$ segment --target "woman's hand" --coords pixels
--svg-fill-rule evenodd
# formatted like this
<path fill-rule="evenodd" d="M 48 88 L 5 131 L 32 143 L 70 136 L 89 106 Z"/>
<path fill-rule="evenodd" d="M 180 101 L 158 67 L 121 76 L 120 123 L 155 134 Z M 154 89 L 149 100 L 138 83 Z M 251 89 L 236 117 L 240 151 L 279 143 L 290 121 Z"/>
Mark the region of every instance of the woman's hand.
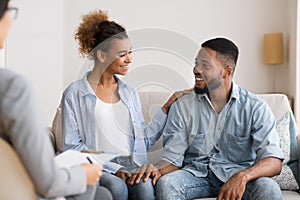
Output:
<path fill-rule="evenodd" d="M 163 112 L 167 114 L 169 110 L 169 109 L 174 102 L 179 98 L 186 94 L 189 94 L 195 89 L 193 88 L 189 89 L 188 89 L 181 91 L 177 91 L 173 93 L 173 94 L 168 100 L 162 107 Z"/>
<path fill-rule="evenodd" d="M 143 182 L 147 182 L 149 178 L 152 178 L 152 184 L 155 185 L 157 181 L 161 176 L 161 174 L 157 167 L 154 165 L 150 163 L 149 164 L 145 164 L 141 167 L 137 169 L 135 173 L 134 172 L 129 181 L 130 186 L 131 185 L 136 184 L 139 184 L 142 179 Z"/>
<path fill-rule="evenodd" d="M 87 180 L 87 184 L 88 186 L 92 186 L 96 184 L 99 180 L 102 175 L 102 171 L 103 169 L 101 165 L 93 164 L 86 164 L 87 163 L 79 165 L 81 166 L 85 169 Z"/>

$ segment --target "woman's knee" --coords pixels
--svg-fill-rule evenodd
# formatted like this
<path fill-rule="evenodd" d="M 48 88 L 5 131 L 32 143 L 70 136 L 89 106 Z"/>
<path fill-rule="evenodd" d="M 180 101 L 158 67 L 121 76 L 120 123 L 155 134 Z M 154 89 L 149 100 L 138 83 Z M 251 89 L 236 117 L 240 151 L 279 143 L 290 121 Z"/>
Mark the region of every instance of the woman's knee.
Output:
<path fill-rule="evenodd" d="M 122 200 L 123 199 L 127 199 L 128 194 L 128 190 L 126 185 L 124 181 L 118 177 L 114 175 L 106 173 L 103 173 L 103 175 L 100 179 L 100 186 L 102 186 L 108 189 L 111 193 L 113 197 L 113 199 L 118 199 Z"/>
<path fill-rule="evenodd" d="M 129 193 L 129 197 L 131 197 L 131 199 L 137 199 L 154 200 L 155 198 L 155 192 L 154 188 L 152 184 L 152 179 L 148 179 L 148 181 L 146 182 L 141 181 L 139 184 L 130 185 L 128 184 Z"/>

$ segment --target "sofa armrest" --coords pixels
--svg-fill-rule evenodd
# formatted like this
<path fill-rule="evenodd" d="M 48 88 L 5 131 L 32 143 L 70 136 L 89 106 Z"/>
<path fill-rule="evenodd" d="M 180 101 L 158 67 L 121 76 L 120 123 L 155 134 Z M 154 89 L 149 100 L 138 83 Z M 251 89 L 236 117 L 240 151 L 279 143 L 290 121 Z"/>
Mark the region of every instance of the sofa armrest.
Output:
<path fill-rule="evenodd" d="M 51 127 L 47 127 L 47 131 L 48 131 L 51 142 L 53 146 L 54 151 L 56 152 L 57 151 L 56 146 L 56 141 L 54 133 L 52 132 L 52 128 Z"/>
<path fill-rule="evenodd" d="M 0 138 L 0 161 L 1 165 L 0 176 L 1 177 L 0 182 L 0 189 L 1 187 L 0 195 L 0 199 L 13 199 L 32 200 L 37 198 L 33 184 L 28 174 L 19 157 L 13 148 L 4 140 Z"/>

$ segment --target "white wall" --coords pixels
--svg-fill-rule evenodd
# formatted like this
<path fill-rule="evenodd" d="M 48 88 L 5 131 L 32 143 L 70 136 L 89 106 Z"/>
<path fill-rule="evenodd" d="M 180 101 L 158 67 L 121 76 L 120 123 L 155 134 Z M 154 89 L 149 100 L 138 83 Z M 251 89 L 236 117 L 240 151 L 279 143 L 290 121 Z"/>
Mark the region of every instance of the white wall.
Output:
<path fill-rule="evenodd" d="M 8 68 L 23 74 L 31 80 L 36 90 L 41 103 L 41 109 L 45 116 L 45 123 L 50 124 L 64 88 L 71 82 L 81 77 L 83 69 L 87 70 L 90 65 L 80 58 L 77 52 L 77 46 L 74 40 L 74 33 L 80 22 L 80 16 L 97 8 L 107 10 L 112 19 L 125 26 L 131 37 L 135 51 L 130 73 L 125 78 L 136 87 L 146 87 L 151 86 L 160 89 L 174 90 L 193 86 L 192 66 L 200 43 L 212 37 L 221 36 L 230 38 L 239 46 L 240 54 L 237 70 L 235 76 L 235 81 L 242 86 L 256 93 L 272 92 L 272 66 L 263 65 L 263 34 L 270 32 L 283 32 L 285 48 L 285 64 L 276 67 L 276 91 L 295 95 L 295 83 L 294 72 L 290 69 L 295 67 L 293 63 L 295 56 L 290 56 L 290 51 L 295 50 L 289 45 L 296 42 L 296 36 L 292 33 L 295 28 L 295 0 L 288 1 L 276 0 L 228 0 L 224 1 L 214 0 L 199 1 L 195 0 L 184 1 L 180 0 L 154 0 L 150 1 L 134 0 L 114 1 L 94 0 L 77 1 L 71 0 L 46 0 L 42 1 L 32 0 L 23 1 L 19 0 L 13 0 L 13 4 L 19 6 L 20 14 L 14 25 L 7 42 L 7 62 Z M 153 29 L 144 28 L 156 28 L 157 32 Z"/>
<path fill-rule="evenodd" d="M 73 0 L 64 0 L 64 36 L 64 58 L 63 62 L 64 66 L 64 87 L 78 77 L 78 72 L 82 68 L 84 61 L 78 58 L 76 43 L 73 38 L 75 30 L 79 24 L 81 15 L 97 8 L 108 11 L 110 18 L 125 26 L 129 32 L 140 30 L 149 27 L 154 27 L 166 30 L 177 32 L 197 44 L 200 44 L 207 39 L 218 36 L 223 36 L 231 39 L 240 47 L 240 56 L 235 77 L 236 82 L 252 91 L 257 93 L 272 92 L 272 66 L 263 65 L 263 34 L 270 32 L 283 32 L 284 36 L 285 50 L 285 64 L 276 67 L 280 72 L 280 77 L 276 81 L 276 91 L 288 93 L 288 87 L 289 74 L 287 58 L 287 40 L 289 35 L 287 14 L 288 5 L 287 1 L 277 0 L 250 0 L 246 1 L 234 0 L 221 1 L 215 0 L 204 1 L 192 0 L 188 1 L 176 0 L 169 0 L 161 1 L 157 0 L 149 1 L 132 0 L 122 1 L 117 1 L 92 0 L 77 2 L 75 6 Z M 183 65 L 182 59 L 176 59 L 168 54 L 160 54 L 156 51 L 149 52 L 143 51 L 142 56 L 139 52 L 134 55 L 134 59 L 131 69 L 135 69 L 143 65 L 150 66 L 154 63 L 161 64 L 176 74 L 180 74 L 181 77 L 173 77 L 168 74 L 163 74 L 165 79 L 174 79 L 177 81 L 181 78 L 185 79 L 184 82 L 192 86 L 193 82 L 192 77 L 192 64 L 198 49 L 191 45 L 194 48 L 187 48 L 189 56 L 184 56 L 191 63 Z M 163 41 L 169 38 L 162 38 L 158 36 L 154 39 L 149 36 L 152 34 L 145 34 L 144 40 L 151 42 Z M 178 40 L 174 40 L 173 43 L 177 49 L 182 49 L 182 43 Z M 144 74 L 140 73 L 140 76 L 149 76 L 149 74 Z M 136 46 L 133 40 L 133 48 Z"/>
<path fill-rule="evenodd" d="M 61 31 L 61 13 L 62 5 L 60 0 L 51 0 L 46 1 L 30 0 L 23 1 L 21 0 L 15 0 L 11 2 L 13 7 L 15 6 L 19 8 L 18 18 L 13 21 L 13 25 L 7 40 L 6 53 L 7 69 L 15 71 L 27 78 L 33 86 L 38 98 L 40 110 L 42 111 L 45 124 L 49 125 L 51 122 L 54 115 L 56 106 L 57 106 L 62 89 L 62 67 L 61 62 L 62 58 L 61 54 L 62 50 Z"/>
<path fill-rule="evenodd" d="M 298 102 L 300 99 L 300 69 L 299 71 L 300 63 L 300 42 L 299 37 L 298 37 L 295 43 L 295 44 L 297 47 L 295 54 L 296 57 L 295 62 L 296 70 L 295 68 L 296 80 L 296 95 L 295 102 Z M 295 6 L 297 9 L 297 26 L 296 31 L 297 35 L 300 35 L 300 5 L 299 1 L 297 1 L 297 5 Z M 300 125 L 300 108 L 299 104 L 295 103 L 295 111 L 297 118 L 298 128 Z M 300 131 L 300 128 L 299 129 Z"/>
<path fill-rule="evenodd" d="M 298 41 L 297 36 L 297 4 L 297 0 L 289 0 L 288 3 L 288 11 L 289 11 L 287 16 L 288 20 L 288 29 L 289 31 L 287 39 L 287 47 L 288 55 L 287 60 L 289 72 L 288 86 L 288 90 L 287 93 L 291 95 L 293 97 L 294 105 L 294 113 L 299 122 L 300 111 L 297 104 L 296 103 L 299 99 L 300 90 L 298 93 L 297 90 L 297 79 L 300 80 L 300 75 L 297 76 L 298 69 L 297 65 L 297 47 L 300 47 L 297 43 L 296 41 Z M 280 79 L 282 73 L 278 73 L 277 75 L 277 79 Z"/>
<path fill-rule="evenodd" d="M 3 48 L 4 49 L 0 49 L 0 68 L 4 68 L 5 66 L 5 49 Z"/>

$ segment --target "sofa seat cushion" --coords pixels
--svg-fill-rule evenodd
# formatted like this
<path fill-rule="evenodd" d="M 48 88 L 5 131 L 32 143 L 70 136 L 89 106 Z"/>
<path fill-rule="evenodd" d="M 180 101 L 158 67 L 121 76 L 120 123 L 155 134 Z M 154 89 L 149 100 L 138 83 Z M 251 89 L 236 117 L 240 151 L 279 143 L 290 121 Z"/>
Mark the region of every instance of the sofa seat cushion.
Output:
<path fill-rule="evenodd" d="M 288 191 L 282 190 L 282 198 L 283 196 L 282 200 L 300 200 L 300 196 L 299 193 L 298 193 L 294 191 Z M 196 200 L 214 200 L 217 198 L 199 198 L 197 199 L 193 199 Z"/>

